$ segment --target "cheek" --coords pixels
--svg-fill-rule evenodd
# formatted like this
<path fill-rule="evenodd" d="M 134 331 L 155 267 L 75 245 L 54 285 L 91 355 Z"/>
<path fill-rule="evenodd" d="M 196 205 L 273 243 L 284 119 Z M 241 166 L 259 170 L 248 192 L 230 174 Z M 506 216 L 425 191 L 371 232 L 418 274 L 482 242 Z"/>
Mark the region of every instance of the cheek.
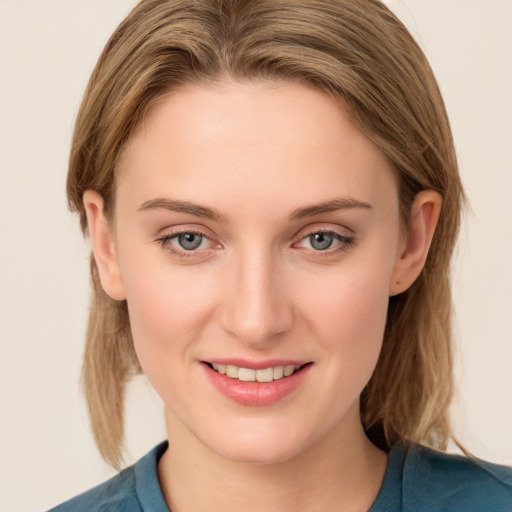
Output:
<path fill-rule="evenodd" d="M 359 334 L 360 341 L 374 337 L 382 332 L 385 321 L 389 297 L 388 292 L 389 271 L 385 268 L 367 265 L 369 266 L 356 268 L 350 267 L 331 273 L 325 286 L 319 287 L 311 283 L 310 292 L 304 296 L 303 302 L 312 313 L 311 318 L 332 334 L 326 338 L 331 338 L 333 332 Z"/>
<path fill-rule="evenodd" d="M 386 268 L 373 265 L 367 268 L 347 269 L 332 276 L 328 287 L 309 295 L 304 299 L 308 305 L 310 322 L 315 325 L 316 334 L 320 344 L 324 349 L 330 370 L 330 378 L 338 382 L 342 381 L 344 387 L 353 386 L 359 393 L 369 380 L 377 362 L 382 344 L 388 305 L 388 273 Z"/>
<path fill-rule="evenodd" d="M 196 340 L 212 314 L 211 280 L 215 280 L 215 276 L 207 273 L 203 276 L 189 267 L 172 266 L 165 263 L 165 256 L 157 261 L 153 261 L 131 258 L 128 266 L 122 269 L 132 332 L 135 346 L 141 364 L 146 373 L 150 370 L 146 367 L 162 361 L 177 361 L 177 353 L 185 354 Z M 166 359 L 166 355 L 173 356 Z"/>

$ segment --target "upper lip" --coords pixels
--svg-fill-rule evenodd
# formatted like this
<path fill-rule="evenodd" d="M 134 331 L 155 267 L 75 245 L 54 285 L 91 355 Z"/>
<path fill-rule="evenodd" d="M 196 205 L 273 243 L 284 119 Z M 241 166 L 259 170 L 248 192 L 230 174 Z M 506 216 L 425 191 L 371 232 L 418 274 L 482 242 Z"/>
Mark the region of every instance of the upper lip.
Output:
<path fill-rule="evenodd" d="M 214 358 L 206 360 L 202 362 L 213 364 L 219 364 L 236 366 L 241 368 L 254 369 L 254 370 L 263 369 L 280 366 L 302 366 L 312 361 L 292 359 L 270 359 L 257 361 L 240 358 Z"/>

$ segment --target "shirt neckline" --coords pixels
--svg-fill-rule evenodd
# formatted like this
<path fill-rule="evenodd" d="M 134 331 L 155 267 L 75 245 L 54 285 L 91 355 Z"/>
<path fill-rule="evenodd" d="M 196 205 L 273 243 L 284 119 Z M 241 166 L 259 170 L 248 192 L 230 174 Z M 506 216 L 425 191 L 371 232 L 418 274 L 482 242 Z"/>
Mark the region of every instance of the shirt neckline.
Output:
<path fill-rule="evenodd" d="M 165 501 L 159 484 L 157 472 L 157 463 L 168 447 L 168 441 L 164 441 L 158 445 L 136 463 L 134 467 L 135 475 L 135 483 L 137 498 L 139 501 L 143 511 L 150 512 L 170 512 Z"/>
<path fill-rule="evenodd" d="M 168 441 L 164 441 L 155 447 L 134 465 L 136 494 L 143 510 L 149 512 L 170 512 L 165 501 L 158 481 L 157 468 L 158 461 L 168 448 Z M 402 476 L 405 457 L 405 448 L 401 442 L 394 446 L 389 454 L 386 470 L 382 485 L 376 498 L 368 512 L 386 512 L 390 510 L 401 511 L 402 481 Z"/>

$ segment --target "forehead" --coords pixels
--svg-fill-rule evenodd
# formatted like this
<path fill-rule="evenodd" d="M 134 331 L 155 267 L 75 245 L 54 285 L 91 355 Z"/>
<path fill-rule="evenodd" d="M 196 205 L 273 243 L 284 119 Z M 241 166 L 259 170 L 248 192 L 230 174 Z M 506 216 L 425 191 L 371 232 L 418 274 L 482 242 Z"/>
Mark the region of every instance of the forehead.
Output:
<path fill-rule="evenodd" d="M 322 201 L 334 196 L 353 196 L 368 202 L 380 201 L 384 189 L 396 190 L 394 175 L 384 154 L 355 127 L 341 107 L 325 93 L 305 85 L 293 83 L 242 83 L 226 82 L 215 86 L 189 85 L 165 96 L 138 127 L 123 151 L 119 167 L 119 189 L 127 189 L 141 201 L 164 195 L 207 204 L 225 192 L 248 204 L 258 202 L 261 208 L 268 198 L 278 199 L 287 205 L 286 199 L 300 203 Z"/>

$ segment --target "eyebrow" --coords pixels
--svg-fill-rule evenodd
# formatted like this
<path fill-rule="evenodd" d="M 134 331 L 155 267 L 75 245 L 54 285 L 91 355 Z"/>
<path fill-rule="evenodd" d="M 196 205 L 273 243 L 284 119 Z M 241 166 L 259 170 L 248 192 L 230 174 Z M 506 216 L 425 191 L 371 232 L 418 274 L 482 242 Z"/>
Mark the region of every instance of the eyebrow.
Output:
<path fill-rule="evenodd" d="M 138 211 L 143 211 L 155 209 L 164 209 L 176 212 L 191 214 L 198 217 L 205 218 L 223 223 L 227 223 L 227 218 L 219 212 L 213 209 L 190 202 L 170 199 L 166 198 L 156 198 L 144 202 L 138 209 Z M 364 209 L 373 209 L 372 204 L 350 197 L 330 200 L 326 202 L 297 209 L 293 211 L 289 218 L 291 221 L 337 211 L 340 210 L 361 208 Z"/>
<path fill-rule="evenodd" d="M 335 199 L 319 204 L 297 209 L 290 215 L 290 220 L 295 220 L 327 213 L 331 213 L 336 211 L 348 209 L 373 209 L 373 207 L 370 203 L 358 200 L 351 197 L 341 198 Z"/>
<path fill-rule="evenodd" d="M 191 214 L 198 217 L 205 218 L 224 223 L 228 221 L 225 216 L 213 209 L 190 202 L 170 199 L 166 198 L 156 198 L 144 202 L 138 209 L 138 211 L 142 211 L 156 209 L 164 209 L 176 212 Z"/>

